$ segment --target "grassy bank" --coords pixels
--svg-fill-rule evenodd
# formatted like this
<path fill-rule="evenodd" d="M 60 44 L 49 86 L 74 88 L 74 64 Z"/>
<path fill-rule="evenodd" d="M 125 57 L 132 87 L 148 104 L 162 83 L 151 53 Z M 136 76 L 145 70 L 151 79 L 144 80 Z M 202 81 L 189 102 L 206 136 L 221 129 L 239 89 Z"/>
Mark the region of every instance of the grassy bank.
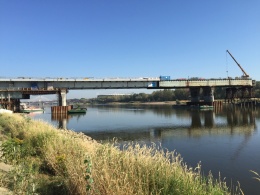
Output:
<path fill-rule="evenodd" d="M 82 134 L 66 130 L 59 130 L 44 122 L 31 120 L 25 116 L 16 114 L 10 115 L 2 114 L 0 117 L 0 126 L 3 156 L 0 161 L 13 165 L 12 171 L 6 172 L 2 172 L 0 176 L 1 186 L 9 189 L 16 194 L 94 194 L 109 195 L 114 194 L 119 195 L 146 194 L 192 194 L 204 195 L 213 194 L 231 194 L 229 190 L 224 182 L 219 179 L 215 179 L 210 175 L 206 177 L 201 176 L 200 165 L 193 169 L 187 166 L 182 160 L 181 156 L 175 153 L 165 153 L 154 148 L 140 147 L 139 145 L 131 146 L 125 146 L 123 151 L 109 144 L 101 144 Z M 239 194 L 238 190 L 237 192 L 231 192 L 234 194 Z"/>

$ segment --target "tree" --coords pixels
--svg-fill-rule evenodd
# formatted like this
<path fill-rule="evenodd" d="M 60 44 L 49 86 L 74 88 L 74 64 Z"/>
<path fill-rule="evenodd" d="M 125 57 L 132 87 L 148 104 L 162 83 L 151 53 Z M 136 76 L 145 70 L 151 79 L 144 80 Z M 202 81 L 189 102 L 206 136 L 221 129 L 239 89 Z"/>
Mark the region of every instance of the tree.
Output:
<path fill-rule="evenodd" d="M 173 92 L 175 93 L 175 98 L 179 100 L 188 100 L 190 95 L 189 89 L 177 89 Z"/>

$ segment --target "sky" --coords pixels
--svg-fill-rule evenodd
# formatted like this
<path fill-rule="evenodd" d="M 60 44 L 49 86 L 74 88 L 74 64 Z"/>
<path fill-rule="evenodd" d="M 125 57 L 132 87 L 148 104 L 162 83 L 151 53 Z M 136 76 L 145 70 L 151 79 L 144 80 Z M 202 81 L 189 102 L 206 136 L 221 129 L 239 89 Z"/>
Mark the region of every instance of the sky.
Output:
<path fill-rule="evenodd" d="M 226 51 L 228 49 L 243 68 L 253 79 L 260 81 L 260 0 L 254 0 L 170 0 L 87 0 L 0 0 L 0 77 L 36 77 L 83 78 L 87 77 L 102 78 L 121 77 L 125 78 L 171 76 L 171 79 L 196 77 L 209 78 L 220 78 L 242 76 L 242 72 Z M 138 93 L 142 90 L 97 90 L 69 91 L 68 98 L 80 97 L 89 98 L 100 94 L 121 93 Z"/>

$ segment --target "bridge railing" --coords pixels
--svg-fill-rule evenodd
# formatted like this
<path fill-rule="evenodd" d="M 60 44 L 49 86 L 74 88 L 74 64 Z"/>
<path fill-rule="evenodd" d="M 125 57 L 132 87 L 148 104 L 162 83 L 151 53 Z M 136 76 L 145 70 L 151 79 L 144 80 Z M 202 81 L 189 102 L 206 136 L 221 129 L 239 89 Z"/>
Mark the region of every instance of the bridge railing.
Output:
<path fill-rule="evenodd" d="M 14 78 L 0 77 L 0 82 L 17 81 L 25 82 L 32 81 L 47 81 L 45 82 L 64 81 L 158 81 L 161 79 L 158 77 L 136 77 L 130 78 L 132 77 L 127 78 L 121 77 L 111 77 L 103 78 L 85 77 L 72 77 L 68 78 L 64 77 L 58 77 L 54 78 L 48 77 L 43 78 L 31 77 L 20 77 Z"/>

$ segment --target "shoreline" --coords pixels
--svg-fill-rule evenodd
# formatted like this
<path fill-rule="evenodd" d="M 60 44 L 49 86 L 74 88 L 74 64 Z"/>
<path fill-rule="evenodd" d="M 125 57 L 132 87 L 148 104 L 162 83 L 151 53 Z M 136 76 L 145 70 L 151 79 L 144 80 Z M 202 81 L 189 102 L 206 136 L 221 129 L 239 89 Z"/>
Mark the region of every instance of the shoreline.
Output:
<path fill-rule="evenodd" d="M 98 104 L 88 104 L 91 105 L 169 105 L 167 106 L 173 105 L 177 105 L 176 102 L 177 101 L 164 101 L 162 102 L 111 102 L 100 104 L 96 103 Z M 187 101 L 183 101 L 178 105 L 184 105 L 186 102 Z"/>

